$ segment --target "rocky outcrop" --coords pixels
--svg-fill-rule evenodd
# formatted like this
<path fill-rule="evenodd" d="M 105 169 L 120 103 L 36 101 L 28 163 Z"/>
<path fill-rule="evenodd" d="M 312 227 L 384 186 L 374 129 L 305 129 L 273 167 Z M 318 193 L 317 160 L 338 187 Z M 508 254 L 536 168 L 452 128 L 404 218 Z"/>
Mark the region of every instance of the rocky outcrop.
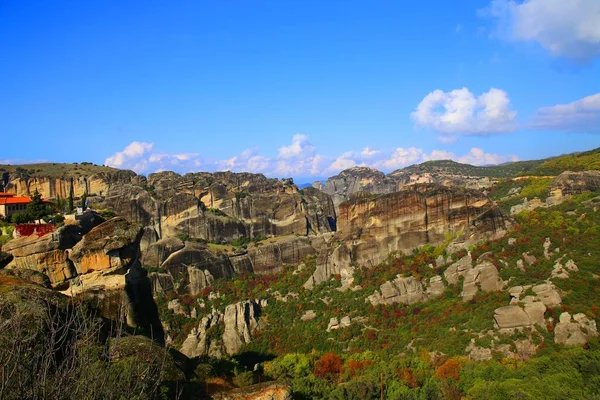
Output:
<path fill-rule="evenodd" d="M 349 316 L 345 316 L 338 320 L 338 318 L 336 317 L 331 317 L 328 326 L 326 330 L 328 332 L 339 329 L 349 327 L 351 324 L 351 319 Z"/>
<path fill-rule="evenodd" d="M 472 268 L 472 258 L 470 254 L 467 254 L 459 260 L 451 265 L 444 271 L 444 275 L 448 283 L 455 286 L 458 282 L 460 277 L 464 277 Z"/>
<path fill-rule="evenodd" d="M 367 299 L 372 305 L 383 304 L 391 304 L 395 303 L 412 304 L 426 300 L 428 297 L 420 280 L 413 277 L 406 277 L 398 276 L 392 281 L 387 281 L 380 286 L 380 291 L 375 291 L 373 295 L 369 296 Z"/>
<path fill-rule="evenodd" d="M 274 382 L 272 383 L 254 385 L 244 388 L 240 388 L 223 393 L 219 393 L 213 396 L 214 399 L 225 400 L 292 400 L 292 391 L 289 385 Z"/>
<path fill-rule="evenodd" d="M 483 292 L 494 292 L 502 289 L 504 285 L 503 281 L 500 279 L 497 268 L 491 262 L 484 262 L 471 269 L 466 273 L 463 285 L 462 297 L 463 301 L 467 301 L 473 299 L 480 288 Z"/>
<path fill-rule="evenodd" d="M 587 171 L 575 172 L 569 171 L 565 171 L 555 178 L 552 184 L 552 191 L 559 191 L 564 196 L 571 195 L 600 190 L 600 171 L 591 170 Z"/>
<path fill-rule="evenodd" d="M 86 213 L 71 224 L 63 226 L 56 231 L 42 236 L 33 235 L 14 239 L 3 246 L 3 250 L 11 254 L 13 258 L 6 268 L 15 269 L 27 269 L 37 271 L 47 275 L 54 288 L 63 288 L 68 285 L 68 281 L 75 277 L 78 273 L 67 250 L 75 246 L 91 229 L 105 220 L 94 213 Z"/>
<path fill-rule="evenodd" d="M 542 303 L 538 303 L 529 309 L 531 316 L 524 308 L 515 305 L 502 307 L 495 310 L 494 321 L 499 329 L 505 329 L 527 327 L 533 326 L 535 323 L 539 323 L 539 311 L 542 307 L 545 312 L 545 307 Z M 542 322 L 543 320 L 543 311 L 542 313 Z"/>
<path fill-rule="evenodd" d="M 263 308 L 268 304 L 263 300 L 250 300 L 228 305 L 223 312 L 214 310 L 210 315 L 203 317 L 198 326 L 192 330 L 184 342 L 180 350 L 184 354 L 191 358 L 203 355 L 209 355 L 215 357 L 221 357 L 225 354 L 232 355 L 239 351 L 242 346 L 252 340 L 252 335 L 260 326 L 260 318 Z"/>
<path fill-rule="evenodd" d="M 555 278 L 558 279 L 566 279 L 570 276 L 569 272 L 578 272 L 579 270 L 577 266 L 574 261 L 570 259 L 563 265 L 560 260 L 557 260 L 555 264 L 551 273 L 551 279 Z"/>
<path fill-rule="evenodd" d="M 592 338 L 598 335 L 597 329 L 595 321 L 590 319 L 581 313 L 572 316 L 567 312 L 565 312 L 560 315 L 559 323 L 555 327 L 554 331 L 555 335 L 554 341 L 559 344 L 570 345 L 579 345 L 587 343 Z"/>
<path fill-rule="evenodd" d="M 169 255 L 163 262 L 160 267 L 170 274 L 176 284 L 177 292 L 184 294 L 196 295 L 203 289 L 211 285 L 214 279 L 232 277 L 236 272 L 233 267 L 227 256 L 222 254 L 216 254 L 208 249 L 206 245 L 198 242 L 186 242 L 184 247 Z M 174 240 L 172 244 L 176 244 Z"/>
<path fill-rule="evenodd" d="M 341 203 L 349 199 L 352 194 L 359 192 L 365 192 L 375 194 L 391 193 L 398 189 L 397 183 L 392 179 L 386 178 L 385 174 L 375 169 L 367 167 L 354 167 L 341 171 L 338 175 L 328 178 L 325 183 L 315 182 L 312 186 L 321 190 L 331 196 L 333 203 L 337 209 Z"/>
<path fill-rule="evenodd" d="M 21 196 L 31 195 L 37 190 L 43 198 L 52 199 L 59 197 L 63 199 L 67 199 L 72 188 L 74 197 L 80 197 L 85 194 L 102 196 L 107 194 L 111 189 L 123 183 L 128 183 L 136 174 L 132 171 L 120 170 L 107 167 L 88 167 L 84 170 L 72 165 L 63 165 L 57 166 L 47 164 L 47 174 L 43 165 L 38 165 L 43 168 L 33 176 L 22 173 L 10 173 L 6 191 Z M 65 169 L 59 175 L 53 174 L 52 169 L 61 168 Z"/>
<path fill-rule="evenodd" d="M 549 307 L 555 307 L 561 304 L 562 300 L 561 296 L 557 288 L 551 283 L 546 283 L 538 285 L 532 287 L 533 292 L 536 294 L 535 299 L 543 303 Z M 523 300 L 526 301 L 527 297 Z"/>
<path fill-rule="evenodd" d="M 130 223 L 122 217 L 116 217 L 99 225 L 83 236 L 82 240 L 75 245 L 70 252 L 69 257 L 73 263 L 78 274 L 85 275 L 94 272 L 109 270 L 113 272 L 120 269 L 126 269 L 139 255 L 139 242 L 142 231 L 141 227 Z"/>
<path fill-rule="evenodd" d="M 317 316 L 316 312 L 313 310 L 308 310 L 301 316 L 300 320 L 303 321 L 309 321 L 315 319 Z"/>
<path fill-rule="evenodd" d="M 287 265 L 295 267 L 303 261 L 308 256 L 314 255 L 317 251 L 313 245 L 311 239 L 307 237 L 300 237 L 292 236 L 276 240 L 272 242 L 268 241 L 249 248 L 247 254 L 255 273 L 264 274 L 276 273 L 281 271 Z"/>

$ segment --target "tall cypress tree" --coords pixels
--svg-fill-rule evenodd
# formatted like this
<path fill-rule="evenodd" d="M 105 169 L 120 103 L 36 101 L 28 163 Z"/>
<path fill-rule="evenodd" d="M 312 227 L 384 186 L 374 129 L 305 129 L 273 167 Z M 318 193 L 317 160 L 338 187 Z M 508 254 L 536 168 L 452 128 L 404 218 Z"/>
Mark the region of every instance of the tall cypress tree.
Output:
<path fill-rule="evenodd" d="M 71 180 L 71 182 L 69 195 L 68 202 L 68 211 L 69 213 L 73 211 L 74 207 L 73 188 L 73 184 Z"/>

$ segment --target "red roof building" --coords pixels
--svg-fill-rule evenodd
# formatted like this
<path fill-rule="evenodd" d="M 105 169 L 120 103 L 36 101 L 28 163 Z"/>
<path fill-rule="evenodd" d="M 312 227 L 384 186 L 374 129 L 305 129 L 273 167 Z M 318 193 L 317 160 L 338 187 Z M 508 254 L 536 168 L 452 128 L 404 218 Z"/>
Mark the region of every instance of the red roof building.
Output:
<path fill-rule="evenodd" d="M 10 218 L 13 213 L 20 212 L 24 212 L 31 201 L 29 197 L 20 196 L 16 196 L 10 193 L 0 193 L 0 217 L 5 218 Z"/>

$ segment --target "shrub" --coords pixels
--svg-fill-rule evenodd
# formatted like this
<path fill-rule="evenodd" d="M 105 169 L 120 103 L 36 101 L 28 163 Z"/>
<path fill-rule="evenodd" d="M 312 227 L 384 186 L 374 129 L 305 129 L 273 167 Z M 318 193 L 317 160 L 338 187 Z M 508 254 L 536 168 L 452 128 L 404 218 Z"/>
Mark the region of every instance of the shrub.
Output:
<path fill-rule="evenodd" d="M 236 386 L 241 388 L 249 386 L 253 384 L 254 384 L 254 376 L 253 372 L 249 371 L 245 372 L 243 372 L 239 374 L 233 378 L 233 382 Z"/>
<path fill-rule="evenodd" d="M 337 354 L 331 352 L 325 354 L 316 362 L 315 367 L 315 375 L 323 379 L 328 379 L 332 381 L 336 381 L 342 371 L 343 361 Z"/>

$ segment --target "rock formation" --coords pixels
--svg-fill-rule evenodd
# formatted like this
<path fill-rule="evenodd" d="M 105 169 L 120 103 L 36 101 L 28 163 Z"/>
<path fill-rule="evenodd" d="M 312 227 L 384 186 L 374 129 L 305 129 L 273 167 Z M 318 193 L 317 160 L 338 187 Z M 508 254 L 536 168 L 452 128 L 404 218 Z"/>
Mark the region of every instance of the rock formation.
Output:
<path fill-rule="evenodd" d="M 426 300 L 428 296 L 421 281 L 413 277 L 406 277 L 398 276 L 392 281 L 387 281 L 380 286 L 380 291 L 375 291 L 373 295 L 369 296 L 366 300 L 370 302 L 372 305 L 383 304 L 391 304 L 395 303 L 412 304 Z"/>
<path fill-rule="evenodd" d="M 202 318 L 197 328 L 195 327 L 190 333 L 182 345 L 180 352 L 191 358 L 203 355 L 209 355 L 215 357 L 220 357 L 225 354 L 234 355 L 246 343 L 251 342 L 253 332 L 260 328 L 260 317 L 262 310 L 267 304 L 264 300 L 250 300 L 228 305 L 223 312 L 214 310 L 211 314 Z"/>
<path fill-rule="evenodd" d="M 567 312 L 563 312 L 560 316 L 559 321 L 554 330 L 556 343 L 568 345 L 585 344 L 592 338 L 598 335 L 597 329 L 595 321 L 588 318 L 583 313 L 576 314 L 572 316 Z"/>
<path fill-rule="evenodd" d="M 492 263 L 488 262 L 484 262 L 467 271 L 463 284 L 463 290 L 462 295 L 463 301 L 467 301 L 473 299 L 479 289 L 483 290 L 485 292 L 494 292 L 502 289 L 504 284 L 502 280 L 499 278 L 498 271 Z"/>
<path fill-rule="evenodd" d="M 352 272 L 353 266 L 370 267 L 381 263 L 389 253 L 396 251 L 408 251 L 424 244 L 437 244 L 443 241 L 448 232 L 457 234 L 462 233 L 468 237 L 483 236 L 496 233 L 501 235 L 509 224 L 503 214 L 486 196 L 475 190 L 454 189 L 433 185 L 414 185 L 394 193 L 375 196 L 367 194 L 359 194 L 349 201 L 341 203 L 338 219 L 338 230 L 330 242 L 335 244 L 319 255 L 317 262 L 317 270 L 304 287 L 308 288 L 325 280 L 332 274 L 341 274 L 345 271 Z"/>
<path fill-rule="evenodd" d="M 591 170 L 589 171 L 573 172 L 569 171 L 565 171 L 555 178 L 552 184 L 552 191 L 559 191 L 563 196 L 583 193 L 586 192 L 600 190 L 600 171 Z"/>

